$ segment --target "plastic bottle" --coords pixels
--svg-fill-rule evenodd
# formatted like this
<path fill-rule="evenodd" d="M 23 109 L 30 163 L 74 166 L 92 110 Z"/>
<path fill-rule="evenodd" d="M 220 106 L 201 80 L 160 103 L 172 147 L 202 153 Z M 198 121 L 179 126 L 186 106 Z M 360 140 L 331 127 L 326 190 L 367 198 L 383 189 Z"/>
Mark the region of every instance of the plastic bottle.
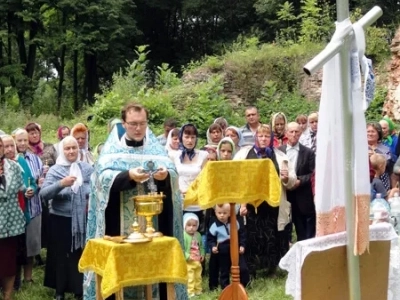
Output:
<path fill-rule="evenodd" d="M 400 231 L 400 198 L 398 193 L 396 192 L 394 195 L 394 197 L 389 199 L 389 201 L 391 208 L 391 218 L 392 218 L 394 223 L 394 227 L 397 233 L 399 233 Z"/>
<path fill-rule="evenodd" d="M 377 193 L 375 199 L 371 202 L 370 207 L 370 224 L 374 224 L 382 222 L 390 222 L 390 215 L 391 211 L 389 203 L 384 199 L 382 197 L 380 193 Z"/>

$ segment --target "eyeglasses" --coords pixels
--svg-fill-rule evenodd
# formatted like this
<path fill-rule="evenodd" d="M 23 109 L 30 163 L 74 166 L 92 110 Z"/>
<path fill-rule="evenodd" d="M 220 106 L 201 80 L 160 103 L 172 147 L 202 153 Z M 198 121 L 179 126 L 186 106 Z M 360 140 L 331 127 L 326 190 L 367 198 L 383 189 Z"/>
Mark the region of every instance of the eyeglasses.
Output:
<path fill-rule="evenodd" d="M 143 121 L 145 122 L 125 122 L 128 126 L 136 128 L 137 127 L 145 127 L 147 125 L 147 121 Z"/>

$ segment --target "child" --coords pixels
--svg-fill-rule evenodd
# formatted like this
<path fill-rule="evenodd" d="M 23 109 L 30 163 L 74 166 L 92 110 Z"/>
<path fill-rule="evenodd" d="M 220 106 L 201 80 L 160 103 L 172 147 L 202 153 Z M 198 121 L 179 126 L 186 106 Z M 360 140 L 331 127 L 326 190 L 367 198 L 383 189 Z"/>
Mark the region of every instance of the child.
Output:
<path fill-rule="evenodd" d="M 235 153 L 235 145 L 232 139 L 228 137 L 224 137 L 219 143 L 216 150 L 215 155 L 215 160 L 232 160 Z M 218 262 L 218 257 L 215 255 L 211 255 L 209 261 L 209 288 L 211 291 L 217 289 L 219 285 L 219 272 L 220 270 Z M 217 220 L 215 214 L 214 208 L 208 208 L 205 212 L 205 217 L 206 233 L 207 233 L 212 224 Z M 207 251 L 211 251 L 211 249 L 207 246 Z"/>
<path fill-rule="evenodd" d="M 231 266 L 230 247 L 230 204 L 224 204 L 215 206 L 215 212 L 217 220 L 210 227 L 207 238 L 208 244 L 211 248 L 211 253 L 210 262 L 213 258 L 218 261 L 220 277 L 219 282 L 223 290 L 230 282 L 230 270 Z M 239 255 L 240 281 L 243 286 L 247 286 L 249 282 L 249 275 L 246 263 L 243 255 L 245 251 L 245 245 L 246 241 L 245 232 L 237 220 L 239 240 Z M 211 274 L 211 267 L 210 269 L 210 276 L 216 277 L 218 274 Z"/>
<path fill-rule="evenodd" d="M 375 172 L 375 174 L 371 184 L 371 202 L 375 197 L 377 193 L 381 193 L 382 198 L 387 199 L 387 195 L 388 195 L 387 191 L 382 181 L 381 182 L 380 176 L 385 172 L 386 164 L 386 159 L 384 155 L 375 153 L 370 156 L 370 159 L 371 167 Z"/>
<path fill-rule="evenodd" d="M 184 250 L 185 258 L 187 263 L 188 281 L 187 287 L 188 291 L 189 297 L 192 297 L 196 295 L 200 295 L 202 292 L 202 279 L 201 275 L 202 271 L 202 266 L 201 262 L 203 262 L 205 253 L 204 248 L 202 244 L 202 239 L 200 233 L 197 231 L 199 226 L 199 220 L 196 214 L 192 213 L 185 213 L 183 217 L 184 233 Z"/>

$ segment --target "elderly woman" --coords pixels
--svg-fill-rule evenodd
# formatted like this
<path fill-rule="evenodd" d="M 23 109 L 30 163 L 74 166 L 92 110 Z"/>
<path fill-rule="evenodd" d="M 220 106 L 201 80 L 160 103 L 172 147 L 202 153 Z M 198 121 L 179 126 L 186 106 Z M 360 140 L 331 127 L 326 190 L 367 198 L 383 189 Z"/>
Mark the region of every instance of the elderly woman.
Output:
<path fill-rule="evenodd" d="M 24 282 L 32 282 L 33 257 L 40 254 L 41 246 L 41 224 L 42 206 L 38 189 L 28 203 L 28 207 L 30 216 L 30 221 L 26 229 L 27 264 L 24 267 Z M 28 152 L 29 147 L 28 134 L 26 130 L 22 129 L 18 129 L 13 133 L 19 157 L 20 156 L 25 159 L 34 180 L 31 184 L 37 184 L 40 186 L 44 179 L 45 178 L 40 178 L 42 167 L 42 162 L 38 156 L 29 151 Z"/>
<path fill-rule="evenodd" d="M 248 148 L 242 148 L 235 156 L 234 160 L 247 159 L 271 159 L 275 166 L 276 171 L 280 176 L 282 185 L 282 189 L 280 203 L 280 207 L 271 207 L 268 203 L 264 202 L 256 209 L 251 205 L 241 205 L 240 211 L 242 215 L 246 215 L 247 245 L 245 254 L 249 269 L 250 274 L 255 278 L 257 269 L 267 269 L 268 275 L 274 275 L 280 259 L 285 255 L 289 248 L 289 235 L 286 228 L 290 221 L 290 206 L 286 196 L 286 189 L 290 189 L 294 186 L 297 179 L 294 168 L 285 153 L 278 149 L 273 147 L 272 132 L 269 125 L 262 125 L 256 130 L 255 141 L 255 146 Z"/>
<path fill-rule="evenodd" d="M 391 156 L 390 149 L 382 143 L 383 135 L 382 129 L 380 124 L 376 122 L 372 122 L 367 124 L 367 138 L 369 154 L 370 156 L 374 153 L 382 154 L 386 157 L 387 163 L 386 172 L 381 175 L 380 178 L 383 183 L 388 192 L 391 188 L 391 184 L 389 176 L 388 171 L 392 169 L 393 165 L 391 162 Z"/>
<path fill-rule="evenodd" d="M 24 265 L 24 283 L 32 283 L 33 256 L 40 254 L 40 248 L 41 250 L 40 237 L 41 218 L 36 219 L 36 209 L 31 210 L 31 205 L 35 205 L 32 197 L 30 200 L 25 197 L 21 191 L 18 195 L 19 198 L 20 206 L 24 213 L 27 225 L 25 234 L 20 241 L 19 253 L 17 260 L 17 272 L 14 287 L 15 290 L 19 290 L 21 283 L 21 266 Z M 33 190 L 37 198 L 38 191 L 35 177 L 34 177 L 27 161 L 24 156 L 18 155 L 16 144 L 12 136 L 5 135 L 2 138 L 4 146 L 4 156 L 8 159 L 14 161 L 19 164 L 22 170 L 23 181 L 25 186 Z M 27 143 L 27 134 L 26 136 L 26 145 Z M 34 214 L 32 218 L 31 212 Z"/>
<path fill-rule="evenodd" d="M 20 166 L 15 162 L 4 157 L 4 147 L 2 139 L 0 137 L 0 267 L 0 282 L 4 300 L 11 300 L 14 282 L 17 271 L 17 263 L 18 243 L 25 231 L 26 220 L 18 198 L 18 192 L 24 193 L 26 198 L 31 198 L 34 192 L 33 189 L 26 189 L 24 184 Z"/>
<path fill-rule="evenodd" d="M 82 123 L 78 123 L 72 128 L 71 132 L 71 136 L 72 136 L 77 140 L 79 147 L 79 158 L 80 160 L 90 164 L 90 165 L 94 165 L 95 159 L 91 152 L 89 150 L 89 131 L 87 127 L 83 124 Z"/>
<path fill-rule="evenodd" d="M 78 300 L 83 294 L 82 286 L 83 276 L 78 270 L 78 263 L 85 243 L 86 229 L 86 213 L 88 202 L 88 197 L 90 190 L 90 179 L 93 169 L 88 163 L 80 161 L 79 156 L 79 148 L 78 143 L 72 136 L 68 136 L 61 141 L 59 150 L 60 154 L 54 166 L 50 168 L 40 192 L 40 196 L 46 201 L 52 200 L 49 219 L 49 236 L 47 256 L 47 262 L 45 272 L 44 285 L 55 290 L 57 300 L 64 300 L 64 293 L 73 293 Z"/>

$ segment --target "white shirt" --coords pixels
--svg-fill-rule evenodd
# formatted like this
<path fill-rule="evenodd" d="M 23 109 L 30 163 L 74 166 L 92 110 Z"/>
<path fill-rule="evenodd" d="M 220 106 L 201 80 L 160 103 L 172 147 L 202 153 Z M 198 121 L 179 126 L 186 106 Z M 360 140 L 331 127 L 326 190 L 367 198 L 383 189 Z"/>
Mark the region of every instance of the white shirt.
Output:
<path fill-rule="evenodd" d="M 298 157 L 299 152 L 300 148 L 299 145 L 299 141 L 296 145 L 292 146 L 288 144 L 286 146 L 286 153 L 290 161 L 293 165 L 295 169 L 296 169 Z"/>

